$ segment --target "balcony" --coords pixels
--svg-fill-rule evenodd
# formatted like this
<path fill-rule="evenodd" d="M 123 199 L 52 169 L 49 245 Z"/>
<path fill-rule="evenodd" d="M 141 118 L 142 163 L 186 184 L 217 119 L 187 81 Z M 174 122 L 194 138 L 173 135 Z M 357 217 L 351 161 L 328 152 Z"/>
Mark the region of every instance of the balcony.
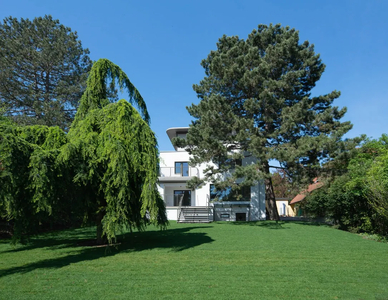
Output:
<path fill-rule="evenodd" d="M 183 168 L 182 167 L 181 172 L 175 173 L 176 170 L 175 167 L 160 167 L 159 182 L 185 182 L 193 178 L 194 177 L 199 177 L 199 172 L 198 168 L 193 167 Z"/>

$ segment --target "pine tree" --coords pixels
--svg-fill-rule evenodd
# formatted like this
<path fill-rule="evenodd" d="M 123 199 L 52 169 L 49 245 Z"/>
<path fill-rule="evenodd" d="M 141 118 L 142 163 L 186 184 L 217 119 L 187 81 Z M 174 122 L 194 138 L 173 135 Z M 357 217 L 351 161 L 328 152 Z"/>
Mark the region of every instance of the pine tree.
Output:
<path fill-rule="evenodd" d="M 190 126 L 186 141 L 177 139 L 177 145 L 186 145 L 189 152 L 193 155 L 192 165 L 211 161 L 216 164 L 217 168 L 207 168 L 206 180 L 217 180 L 216 175 L 230 170 L 237 160 L 247 155 L 251 155 L 257 158 L 256 164 L 246 166 L 238 166 L 228 180 L 228 185 L 244 177 L 242 184 L 231 186 L 237 188 L 264 180 L 266 187 L 266 202 L 267 218 L 274 220 L 279 219 L 270 173 L 270 160 L 276 160 L 295 178 L 315 177 L 322 164 L 332 159 L 342 142 L 341 137 L 353 126 L 348 122 L 339 122 L 347 110 L 332 106 L 333 101 L 341 95 L 337 90 L 321 96 L 312 96 L 311 91 L 324 72 L 325 66 L 311 44 L 306 41 L 300 44 L 298 30 L 271 24 L 258 26 L 245 40 L 235 36 L 224 36 L 217 42 L 217 50 L 211 52 L 202 62 L 206 75 L 200 83 L 193 86 L 200 100 L 199 104 L 188 107 L 188 111 L 195 119 Z"/>
<path fill-rule="evenodd" d="M 66 131 L 73 120 L 79 100 L 83 93 L 87 77 L 92 64 L 88 49 L 83 49 L 76 32 L 72 32 L 70 28 L 60 24 L 58 20 L 46 15 L 33 20 L 25 19 L 20 20 L 10 17 L 4 19 L 3 23 L 0 22 L 0 107 L 6 108 L 6 114 L 19 124 L 26 125 L 36 124 L 52 126 L 59 126 Z"/>

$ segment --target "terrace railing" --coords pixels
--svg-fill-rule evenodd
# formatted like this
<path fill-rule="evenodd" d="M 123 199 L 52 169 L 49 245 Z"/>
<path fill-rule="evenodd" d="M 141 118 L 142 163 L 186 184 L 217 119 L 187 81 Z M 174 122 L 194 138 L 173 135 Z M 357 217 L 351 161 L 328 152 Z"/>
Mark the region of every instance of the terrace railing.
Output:
<path fill-rule="evenodd" d="M 190 167 L 182 172 L 176 173 L 175 172 L 175 168 L 173 167 L 160 167 L 159 177 L 192 177 L 194 176 L 199 177 L 199 172 L 198 168 L 194 167 Z"/>

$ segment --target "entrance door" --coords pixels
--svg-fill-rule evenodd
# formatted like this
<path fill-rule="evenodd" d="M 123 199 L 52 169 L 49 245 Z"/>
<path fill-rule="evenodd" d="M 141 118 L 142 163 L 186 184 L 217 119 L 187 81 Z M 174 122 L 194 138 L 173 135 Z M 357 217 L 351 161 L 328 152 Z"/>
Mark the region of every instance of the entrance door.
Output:
<path fill-rule="evenodd" d="M 179 202 L 182 201 L 181 204 L 183 206 L 191 206 L 191 190 L 174 190 L 174 206 L 179 206 Z"/>

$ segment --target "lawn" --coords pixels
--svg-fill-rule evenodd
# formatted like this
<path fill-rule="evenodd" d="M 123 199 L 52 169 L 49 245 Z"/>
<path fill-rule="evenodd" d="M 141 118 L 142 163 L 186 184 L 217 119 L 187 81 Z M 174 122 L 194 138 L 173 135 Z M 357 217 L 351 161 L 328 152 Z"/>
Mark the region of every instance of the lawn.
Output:
<path fill-rule="evenodd" d="M 84 228 L 42 235 L 34 238 L 27 245 L 11 246 L 7 240 L 0 240 L 0 299 L 207 299 L 388 299 L 388 244 L 364 239 L 360 236 L 326 227 L 310 224 L 282 222 L 278 224 L 267 221 L 252 223 L 171 224 L 165 232 L 151 227 L 145 232 L 126 233 L 120 236 L 120 245 L 115 248 L 79 246 L 82 240 L 93 238 L 94 228 Z"/>

